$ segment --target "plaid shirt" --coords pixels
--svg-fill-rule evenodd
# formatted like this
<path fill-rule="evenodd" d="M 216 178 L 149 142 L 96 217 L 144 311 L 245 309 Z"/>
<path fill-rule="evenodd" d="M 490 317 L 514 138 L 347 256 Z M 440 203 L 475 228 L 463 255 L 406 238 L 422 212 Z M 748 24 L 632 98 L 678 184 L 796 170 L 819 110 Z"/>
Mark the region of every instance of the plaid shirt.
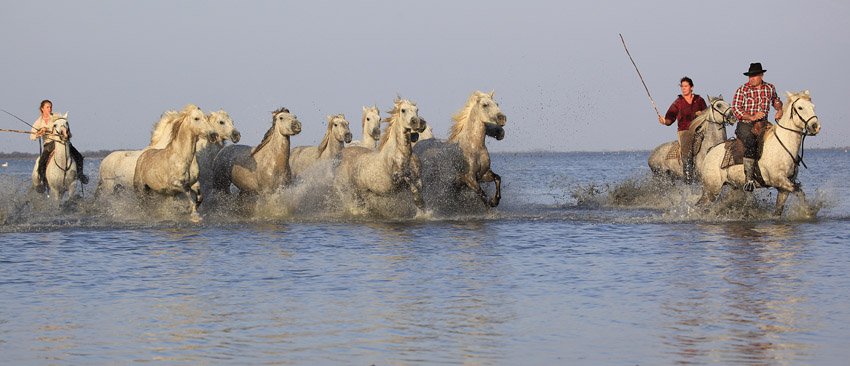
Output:
<path fill-rule="evenodd" d="M 748 114 L 752 115 L 758 112 L 762 112 L 768 114 L 772 105 L 780 101 L 775 89 L 774 85 L 763 81 L 759 87 L 754 87 L 747 83 L 738 88 L 734 95 L 732 107 L 735 114 L 739 121 L 748 123 L 750 122 L 742 120 L 744 114 Z"/>

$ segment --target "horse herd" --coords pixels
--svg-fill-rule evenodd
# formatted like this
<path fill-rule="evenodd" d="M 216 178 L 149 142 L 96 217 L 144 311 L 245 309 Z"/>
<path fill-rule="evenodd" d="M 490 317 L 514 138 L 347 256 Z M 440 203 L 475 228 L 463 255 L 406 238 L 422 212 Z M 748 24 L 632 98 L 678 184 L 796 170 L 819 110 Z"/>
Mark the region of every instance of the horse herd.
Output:
<path fill-rule="evenodd" d="M 150 144 L 142 150 L 114 151 L 101 162 L 96 196 L 132 189 L 140 203 L 156 202 L 156 196 L 185 196 L 191 221 L 200 221 L 198 206 L 208 198 L 230 197 L 232 186 L 237 188 L 239 198 L 268 196 L 294 184 L 322 162 L 330 162 L 333 173 L 333 190 L 349 215 L 375 213 L 374 198 L 404 200 L 413 204 L 417 216 L 439 203 L 456 202 L 457 195 L 465 191 L 473 193 L 487 210 L 498 205 L 501 198 L 501 178 L 490 169 L 490 157 L 485 144 L 485 136 L 503 139 L 506 119 L 492 93 L 476 91 L 471 94 L 463 108 L 454 115 L 449 139 L 436 140 L 415 103 L 398 97 L 387 117 L 382 119 L 377 107 L 363 107 L 363 140 L 353 142 L 348 120 L 341 114 L 329 116 L 325 136 L 318 146 L 290 147 L 290 137 L 301 133 L 302 123 L 285 107 L 272 112 L 272 124 L 257 146 L 239 145 L 241 135 L 226 112 L 222 110 L 205 114 L 196 105 L 188 105 L 181 111 L 166 111 L 155 125 Z M 774 187 L 778 189 L 776 213 L 781 214 L 788 195 L 795 192 L 804 203 L 805 197 L 796 178 L 804 137 L 819 133 L 820 127 L 809 92 L 788 93 L 781 119 L 765 133 L 759 165 L 763 187 Z M 741 164 L 724 165 L 731 142 L 727 141 L 725 126 L 736 123 L 731 106 L 720 97 L 711 98 L 707 112 L 699 115 L 692 124 L 696 137 L 694 145 L 697 174 L 704 185 L 700 203 L 716 200 L 724 184 L 740 188 L 745 180 Z M 47 172 L 49 192 L 58 199 L 66 192 L 73 196 L 76 177 L 73 159 L 67 158 L 67 149 L 59 147 Z M 677 154 L 678 143 L 674 141 L 657 147 L 649 156 L 649 166 L 656 175 L 682 177 L 682 166 Z M 67 115 L 53 115 L 53 132 L 68 138 Z M 495 194 L 489 199 L 481 186 L 482 182 L 495 182 Z M 386 122 L 383 134 L 379 127 Z M 225 145 L 225 139 L 234 143 Z"/>
<path fill-rule="evenodd" d="M 232 186 L 237 189 L 239 198 L 269 196 L 297 183 L 299 177 L 307 174 L 322 162 L 330 162 L 333 170 L 333 189 L 344 204 L 346 213 L 356 215 L 373 213 L 373 197 L 391 197 L 412 202 L 417 215 L 424 214 L 423 181 L 421 173 L 430 164 L 443 166 L 442 162 L 427 158 L 441 150 L 453 155 L 450 161 L 460 163 L 451 165 L 451 186 L 435 187 L 440 182 L 425 180 L 426 192 L 458 191 L 462 185 L 471 188 L 487 209 L 497 206 L 500 198 L 500 177 L 490 170 L 490 158 L 484 142 L 485 135 L 503 138 L 506 118 L 493 98 L 494 94 L 477 91 L 471 94 L 462 110 L 455 115 L 451 135 L 448 140 L 436 140 L 414 102 L 397 97 L 387 118 L 381 119 L 378 107 L 363 107 L 363 140 L 353 142 L 348 120 L 341 114 L 328 116 L 327 132 L 318 146 L 290 147 L 290 137 L 301 133 L 302 123 L 287 108 L 281 108 L 273 112 L 271 125 L 257 146 L 239 145 L 241 135 L 228 114 L 222 110 L 206 114 L 196 105 L 188 105 L 181 111 L 166 111 L 155 125 L 149 146 L 141 150 L 114 151 L 101 161 L 96 197 L 132 190 L 142 206 L 149 206 L 159 196 L 185 196 L 190 219 L 199 222 L 198 206 L 207 200 L 231 196 Z M 59 199 L 67 192 L 73 196 L 76 176 L 72 167 L 64 167 L 61 181 L 52 170 L 47 173 L 50 194 Z M 479 183 L 495 181 L 497 190 L 493 199 L 488 199 Z M 67 115 L 53 115 L 55 132 L 67 125 Z M 57 153 L 52 159 L 68 161 Z M 387 123 L 382 134 L 380 126 Z M 225 139 L 234 142 L 226 146 Z"/>

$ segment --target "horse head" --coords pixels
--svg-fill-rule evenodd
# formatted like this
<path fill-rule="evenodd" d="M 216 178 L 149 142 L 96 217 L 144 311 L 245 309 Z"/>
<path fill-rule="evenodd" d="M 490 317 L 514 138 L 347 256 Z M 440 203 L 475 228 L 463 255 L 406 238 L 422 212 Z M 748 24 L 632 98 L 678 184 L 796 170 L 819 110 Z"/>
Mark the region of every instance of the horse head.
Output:
<path fill-rule="evenodd" d="M 331 134 L 334 140 L 343 142 L 350 143 L 352 139 L 352 135 L 349 126 L 349 122 L 345 118 L 343 114 L 339 114 L 332 116 L 328 115 L 327 117 L 329 120 L 328 124 L 329 134 Z"/>
<path fill-rule="evenodd" d="M 233 120 L 229 116 L 224 110 L 214 111 L 206 115 L 212 127 L 216 132 L 221 140 L 229 139 L 234 143 L 238 143 L 241 137 L 240 132 L 235 128 Z"/>
<path fill-rule="evenodd" d="M 296 135 L 300 133 L 302 127 L 301 122 L 297 120 L 297 116 L 291 113 L 285 107 L 273 112 L 274 124 L 278 133 L 284 136 Z"/>
<path fill-rule="evenodd" d="M 506 116 L 500 109 L 498 103 L 493 100 L 495 91 L 493 90 L 490 94 L 486 94 L 479 91 L 474 92 L 471 98 L 476 98 L 470 114 L 478 116 L 480 120 L 486 123 L 493 123 L 502 128 L 506 123 Z"/>
<path fill-rule="evenodd" d="M 812 103 L 809 91 L 808 90 L 798 93 L 791 93 L 786 90 L 787 99 L 785 105 L 785 110 L 783 114 L 783 119 L 787 118 L 795 127 L 799 128 L 801 133 L 811 135 L 816 135 L 819 133 L 821 126 L 814 110 L 816 106 Z"/>
<path fill-rule="evenodd" d="M 186 106 L 181 114 L 181 124 L 190 129 L 188 130 L 194 135 L 204 138 L 206 138 L 209 143 L 215 143 L 218 139 L 218 134 L 211 126 L 207 117 L 199 107 L 190 104 Z"/>
<path fill-rule="evenodd" d="M 375 140 L 379 140 L 381 136 L 380 125 L 381 121 L 380 114 L 378 108 L 374 106 L 370 108 L 363 106 L 363 112 L 362 124 L 364 136 L 368 135 Z"/>
<path fill-rule="evenodd" d="M 725 125 L 732 125 L 737 121 L 733 109 L 729 103 L 723 100 L 722 94 L 715 98 L 708 96 L 709 99 L 710 109 L 708 121 L 714 123 Z"/>
<path fill-rule="evenodd" d="M 54 134 L 58 135 L 64 141 L 68 141 L 71 137 L 71 133 L 67 119 L 68 113 L 67 111 L 64 115 L 56 114 L 51 114 L 52 125 L 51 127 Z"/>
<path fill-rule="evenodd" d="M 419 131 L 424 128 L 424 120 L 418 116 L 418 108 L 414 102 L 398 97 L 394 103 L 394 109 L 390 112 L 391 116 L 383 120 L 392 124 L 399 123 L 399 127 L 407 131 Z"/>

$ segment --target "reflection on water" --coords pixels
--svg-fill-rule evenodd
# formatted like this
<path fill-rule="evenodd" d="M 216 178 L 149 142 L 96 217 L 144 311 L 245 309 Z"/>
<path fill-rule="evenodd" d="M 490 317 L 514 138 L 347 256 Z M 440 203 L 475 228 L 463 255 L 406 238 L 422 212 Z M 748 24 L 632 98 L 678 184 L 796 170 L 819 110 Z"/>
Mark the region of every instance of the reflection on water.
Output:
<path fill-rule="evenodd" d="M 805 296 L 806 288 L 812 284 L 796 274 L 800 269 L 811 265 L 807 251 L 810 243 L 799 235 L 799 226 L 786 224 L 761 225 L 741 223 L 725 225 L 700 225 L 694 229 L 703 240 L 688 244 L 687 255 L 677 259 L 672 272 L 676 274 L 661 313 L 667 320 L 660 337 L 682 363 L 697 364 L 763 364 L 767 361 L 791 362 L 810 359 L 814 345 L 806 341 L 804 335 L 812 331 L 807 325 L 814 314 L 809 313 L 811 299 Z"/>

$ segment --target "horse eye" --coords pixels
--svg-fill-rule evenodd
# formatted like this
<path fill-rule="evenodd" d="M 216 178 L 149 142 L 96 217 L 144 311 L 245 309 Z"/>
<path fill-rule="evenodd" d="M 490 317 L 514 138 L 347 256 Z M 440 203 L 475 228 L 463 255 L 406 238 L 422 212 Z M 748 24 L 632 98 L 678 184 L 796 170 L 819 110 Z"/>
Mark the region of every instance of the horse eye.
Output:
<path fill-rule="evenodd" d="M 482 107 L 487 108 L 485 107 L 489 107 L 489 104 L 488 103 L 484 103 L 483 105 L 482 103 Z"/>
<path fill-rule="evenodd" d="M 222 125 L 226 123 L 222 120 L 223 121 L 219 121 L 219 123 Z"/>
<path fill-rule="evenodd" d="M 367 121 L 371 121 L 371 119 L 367 117 L 366 119 Z"/>
<path fill-rule="evenodd" d="M 800 110 L 804 109 L 801 107 L 796 108 L 799 110 Z"/>
<path fill-rule="evenodd" d="M 406 113 L 406 109 L 402 109 L 401 113 L 402 111 L 402 113 Z"/>
<path fill-rule="evenodd" d="M 195 117 L 194 120 L 197 121 L 200 119 L 197 117 Z"/>

